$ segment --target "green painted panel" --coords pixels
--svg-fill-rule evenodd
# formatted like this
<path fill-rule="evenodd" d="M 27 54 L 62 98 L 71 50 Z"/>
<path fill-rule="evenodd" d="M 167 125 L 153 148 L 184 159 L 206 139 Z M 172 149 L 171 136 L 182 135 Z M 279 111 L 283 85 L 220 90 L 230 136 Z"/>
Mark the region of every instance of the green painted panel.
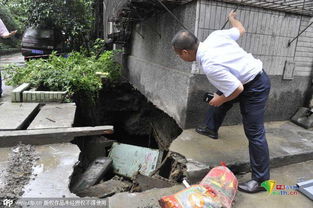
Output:
<path fill-rule="evenodd" d="M 114 143 L 110 152 L 109 156 L 113 161 L 113 168 L 115 173 L 125 176 L 129 177 L 133 177 L 138 171 L 143 175 L 149 176 L 149 174 L 153 172 L 157 167 L 160 163 L 163 153 L 158 150 L 155 150 L 143 147 L 125 144 Z"/>

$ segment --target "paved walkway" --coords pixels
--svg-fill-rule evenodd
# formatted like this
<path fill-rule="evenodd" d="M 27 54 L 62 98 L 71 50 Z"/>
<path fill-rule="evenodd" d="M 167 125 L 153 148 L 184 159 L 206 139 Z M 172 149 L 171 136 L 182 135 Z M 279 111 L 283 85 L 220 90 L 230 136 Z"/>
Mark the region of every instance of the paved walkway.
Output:
<path fill-rule="evenodd" d="M 313 202 L 305 196 L 300 193 L 293 190 L 284 190 L 283 195 L 274 188 L 275 195 L 270 195 L 266 192 L 263 192 L 255 194 L 247 194 L 238 192 L 235 198 L 233 208 L 304 208 L 313 208 Z M 159 208 L 158 201 L 162 196 L 164 196 L 173 194 L 185 188 L 182 186 L 176 186 L 168 188 L 151 190 L 141 193 L 123 193 L 117 194 L 109 198 L 109 208 L 119 208 L 123 207 L 134 208 L 143 208 L 147 207 L 152 208 Z M 307 162 L 295 164 L 278 168 L 274 168 L 271 172 L 273 180 L 276 180 L 276 183 L 282 185 L 292 185 L 296 184 L 298 180 L 307 180 L 313 178 L 313 161 L 307 161 Z M 246 174 L 239 177 L 239 182 L 250 178 L 250 174 Z"/>
<path fill-rule="evenodd" d="M 184 130 L 182 134 L 171 144 L 170 149 L 171 151 L 176 152 L 186 157 L 187 161 L 195 166 L 202 164 L 202 168 L 200 167 L 195 171 L 192 165 L 188 166 L 190 177 L 201 179 L 206 171 L 202 171 L 206 166 L 213 167 L 220 164 L 220 162 L 225 162 L 235 173 L 249 171 L 249 164 L 248 141 L 244 134 L 242 125 L 237 125 L 233 126 L 225 126 L 220 128 L 218 141 L 197 133 L 192 129 Z M 313 131 L 304 129 L 288 121 L 282 121 L 278 122 L 270 122 L 266 123 L 266 134 L 270 150 L 271 166 L 276 167 L 305 161 L 313 159 Z"/>

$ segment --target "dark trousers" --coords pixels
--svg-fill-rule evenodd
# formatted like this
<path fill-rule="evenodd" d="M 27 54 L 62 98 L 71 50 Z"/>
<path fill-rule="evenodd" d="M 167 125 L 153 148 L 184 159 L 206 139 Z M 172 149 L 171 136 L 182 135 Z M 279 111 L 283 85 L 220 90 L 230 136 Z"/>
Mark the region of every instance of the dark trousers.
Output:
<path fill-rule="evenodd" d="M 1 96 L 3 91 L 2 88 L 2 82 L 1 69 L 0 72 L 0 98 Z"/>
<path fill-rule="evenodd" d="M 244 85 L 244 91 L 235 99 L 231 101 L 225 103 L 219 107 L 214 107 L 210 106 L 210 108 L 206 116 L 205 123 L 209 129 L 213 130 L 217 132 L 223 121 L 228 110 L 232 107 L 235 102 L 239 102 L 243 121 L 244 130 L 245 134 L 249 141 L 249 147 L 250 163 L 252 171 L 252 179 L 256 180 L 260 182 L 270 179 L 269 166 L 269 153 L 268 146 L 265 134 L 264 121 L 264 116 L 265 108 L 271 86 L 270 81 L 266 73 L 264 72 L 261 74 L 257 75 L 255 79 Z"/>

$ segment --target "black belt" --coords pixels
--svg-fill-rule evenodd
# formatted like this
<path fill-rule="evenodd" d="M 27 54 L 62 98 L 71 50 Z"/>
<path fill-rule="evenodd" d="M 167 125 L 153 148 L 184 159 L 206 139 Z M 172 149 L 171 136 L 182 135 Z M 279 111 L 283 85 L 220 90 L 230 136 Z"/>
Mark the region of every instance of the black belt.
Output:
<path fill-rule="evenodd" d="M 249 82 L 245 84 L 244 85 L 244 86 L 248 86 L 252 84 L 260 78 L 263 74 L 264 73 L 266 72 L 262 70 L 254 77 L 254 79 Z"/>

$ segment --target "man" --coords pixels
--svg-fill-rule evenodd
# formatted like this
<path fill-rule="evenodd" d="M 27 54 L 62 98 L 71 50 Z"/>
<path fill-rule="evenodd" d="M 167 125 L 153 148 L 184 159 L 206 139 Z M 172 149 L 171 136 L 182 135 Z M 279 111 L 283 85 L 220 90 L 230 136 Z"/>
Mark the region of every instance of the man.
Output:
<path fill-rule="evenodd" d="M 175 51 L 183 60 L 188 62 L 197 61 L 201 64 L 204 71 L 208 79 L 218 90 L 214 95 L 213 99 L 208 104 L 212 106 L 207 113 L 204 126 L 200 126 L 195 130 L 199 133 L 210 137 L 214 139 L 218 138 L 218 130 L 222 123 L 227 112 L 232 106 L 234 102 L 239 102 L 242 116 L 245 134 L 249 141 L 249 147 L 250 161 L 252 172 L 252 179 L 239 185 L 239 190 L 249 193 L 253 193 L 266 190 L 260 185 L 264 181 L 269 180 L 270 176 L 269 169 L 269 153 L 268 146 L 265 135 L 264 120 L 265 105 L 267 100 L 270 89 L 270 82 L 268 77 L 262 69 L 262 62 L 243 50 L 235 41 L 246 32 L 243 26 L 236 18 L 236 13 L 231 11 L 228 18 L 232 26 L 230 30 L 218 30 L 210 34 L 204 42 L 199 42 L 197 38 L 191 33 L 187 31 L 181 31 L 176 34 L 172 41 L 172 45 Z"/>
<path fill-rule="evenodd" d="M 11 32 L 9 32 L 1 19 L 0 20 L 0 37 L 3 38 L 9 38 L 16 34 L 17 31 L 16 30 Z M 0 73 L 0 99 L 2 95 L 2 86 L 1 71 Z"/>

